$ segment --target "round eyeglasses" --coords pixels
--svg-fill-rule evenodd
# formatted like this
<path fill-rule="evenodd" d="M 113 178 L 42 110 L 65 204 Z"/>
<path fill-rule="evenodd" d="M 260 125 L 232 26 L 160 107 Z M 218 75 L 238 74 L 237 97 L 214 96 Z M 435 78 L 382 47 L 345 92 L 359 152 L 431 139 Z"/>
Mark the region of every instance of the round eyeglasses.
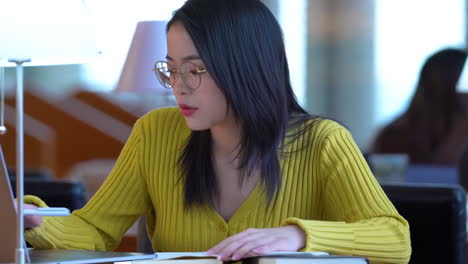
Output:
<path fill-rule="evenodd" d="M 171 90 L 175 84 L 177 72 L 180 75 L 182 80 L 186 86 L 193 90 L 199 88 L 201 81 L 201 75 L 208 71 L 205 69 L 200 69 L 194 64 L 190 62 L 185 62 L 180 65 L 179 69 L 171 69 L 166 61 L 156 61 L 153 71 L 155 72 L 157 78 L 163 86 Z"/>

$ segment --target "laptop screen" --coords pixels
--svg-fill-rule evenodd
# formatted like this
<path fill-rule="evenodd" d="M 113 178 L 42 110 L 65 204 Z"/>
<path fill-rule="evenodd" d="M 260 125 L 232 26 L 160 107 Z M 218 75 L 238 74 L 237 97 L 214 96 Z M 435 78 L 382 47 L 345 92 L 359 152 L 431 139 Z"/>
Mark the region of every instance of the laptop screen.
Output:
<path fill-rule="evenodd" d="M 1 221 L 0 228 L 0 245 L 2 245 L 0 248 L 0 263 L 14 262 L 15 254 L 15 249 L 17 248 L 16 235 L 16 223 L 17 219 L 13 196 L 9 181 L 3 154 L 1 147 L 0 148 L 0 217 Z"/>

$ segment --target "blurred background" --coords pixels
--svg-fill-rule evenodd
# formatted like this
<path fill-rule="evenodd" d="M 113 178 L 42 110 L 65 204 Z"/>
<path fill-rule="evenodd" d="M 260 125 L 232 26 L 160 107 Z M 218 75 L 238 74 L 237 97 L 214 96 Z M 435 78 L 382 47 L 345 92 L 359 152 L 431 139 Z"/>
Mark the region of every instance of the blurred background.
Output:
<path fill-rule="evenodd" d="M 348 128 L 362 151 L 367 152 L 378 130 L 404 111 L 415 89 L 420 69 L 425 59 L 438 50 L 449 47 L 465 49 L 467 42 L 467 0 L 263 0 L 277 18 L 283 29 L 294 90 L 301 104 L 312 113 L 326 116 L 338 120 Z M 174 10 L 181 6 L 185 0 L 135 0 L 131 1 L 83 0 L 92 24 L 99 56 L 84 63 L 25 67 L 25 171 L 40 171 L 52 178 L 69 178 L 86 182 L 87 195 L 91 195 L 103 180 L 112 167 L 137 118 L 154 108 L 175 105 L 174 99 L 168 92 L 158 88 L 155 77 L 146 88 L 122 86 L 125 64 L 130 65 L 130 48 L 135 36 L 138 21 L 168 20 Z M 8 131 L 0 140 L 9 169 L 15 170 L 15 124 L 14 107 L 15 67 L 4 67 L 3 85 L 5 89 L 5 123 Z M 151 72 L 153 65 L 146 65 L 141 70 Z M 2 0 L 3 10 L 8 10 L 8 1 Z M 461 87 L 460 92 L 468 92 L 468 87 Z"/>
<path fill-rule="evenodd" d="M 334 118 L 348 126 L 361 149 L 366 150 L 376 130 L 403 110 L 414 90 L 421 65 L 430 54 L 444 47 L 466 47 L 466 0 L 413 0 L 409 1 L 357 0 L 263 0 L 276 16 L 283 28 L 294 87 L 299 100 L 309 111 Z M 158 0 L 115 1 L 103 0 L 84 0 L 85 6 L 89 10 L 95 30 L 97 45 L 102 54 L 93 61 L 79 65 L 29 67 L 25 69 L 25 82 L 52 96 L 66 96 L 78 89 L 103 93 L 114 93 L 118 83 L 138 20 L 169 20 L 173 11 L 183 4 L 183 0 L 162 1 Z M 14 82 L 14 68 L 5 68 L 6 89 L 11 88 Z M 133 91 L 128 97 L 138 97 L 138 91 Z M 144 96 L 135 100 L 146 100 Z"/>

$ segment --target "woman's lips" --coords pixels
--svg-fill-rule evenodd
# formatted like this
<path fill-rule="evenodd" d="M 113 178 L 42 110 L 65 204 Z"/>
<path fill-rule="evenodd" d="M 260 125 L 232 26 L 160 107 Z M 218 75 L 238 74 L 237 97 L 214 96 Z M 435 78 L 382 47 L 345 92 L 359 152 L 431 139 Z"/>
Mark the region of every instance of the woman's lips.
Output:
<path fill-rule="evenodd" d="M 192 107 L 184 104 L 180 104 L 179 107 L 181 111 L 181 113 L 185 116 L 189 116 L 193 114 L 194 112 L 198 110 L 198 108 Z"/>

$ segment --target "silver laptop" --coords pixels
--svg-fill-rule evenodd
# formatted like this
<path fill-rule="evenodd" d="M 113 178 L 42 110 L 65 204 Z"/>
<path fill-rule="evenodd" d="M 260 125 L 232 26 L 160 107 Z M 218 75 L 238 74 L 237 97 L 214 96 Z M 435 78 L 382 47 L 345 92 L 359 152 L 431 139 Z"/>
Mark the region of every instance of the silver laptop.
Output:
<path fill-rule="evenodd" d="M 50 250 L 28 249 L 26 252 L 26 260 L 30 260 L 30 263 L 39 264 L 37 263 L 46 264 L 70 264 L 93 263 L 116 262 L 137 260 L 152 259 L 156 256 L 154 254 L 111 252 L 88 251 L 80 250 Z M 5 263 L 14 263 L 16 251 L 16 231 L 17 221 L 16 210 L 14 206 L 14 200 L 5 164 L 3 153 L 0 146 L 0 236 L 0 264 Z"/>

